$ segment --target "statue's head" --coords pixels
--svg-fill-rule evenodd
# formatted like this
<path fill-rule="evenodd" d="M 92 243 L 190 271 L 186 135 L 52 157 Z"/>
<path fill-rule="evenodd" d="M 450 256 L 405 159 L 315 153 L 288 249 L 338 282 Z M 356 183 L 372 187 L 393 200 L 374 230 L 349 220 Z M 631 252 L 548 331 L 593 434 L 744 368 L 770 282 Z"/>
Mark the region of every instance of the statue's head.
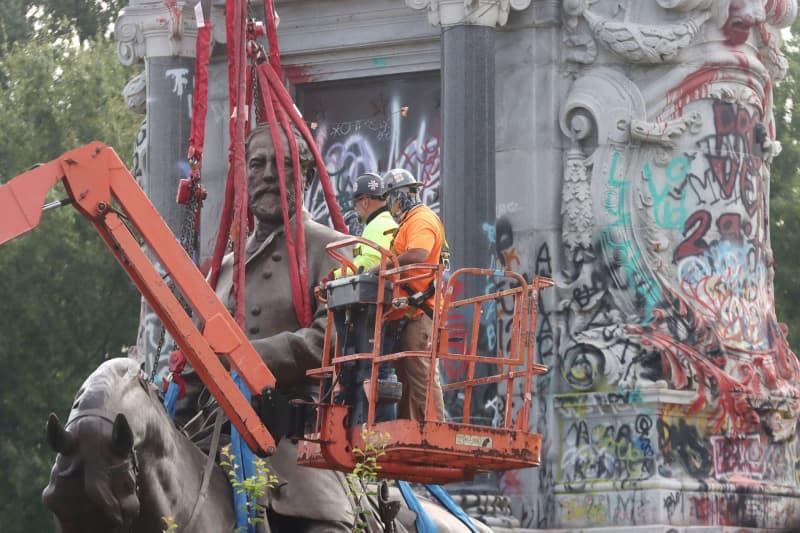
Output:
<path fill-rule="evenodd" d="M 58 454 L 51 472 L 50 482 L 42 493 L 42 501 L 55 515 L 63 533 L 79 532 L 86 533 L 127 530 L 139 514 L 140 502 L 137 487 L 137 463 L 133 447 L 134 437 L 125 414 L 119 414 L 112 420 L 96 416 L 87 416 L 76 420 L 65 428 L 54 413 L 47 420 L 47 443 Z"/>
<path fill-rule="evenodd" d="M 306 142 L 293 126 L 292 130 L 298 150 L 300 169 L 299 175 L 295 176 L 290 148 L 283 130 L 279 128 L 283 153 L 283 160 L 278 162 L 269 125 L 261 124 L 252 131 L 246 142 L 246 154 L 248 198 L 250 208 L 257 221 L 272 225 L 279 225 L 283 223 L 279 182 L 278 165 L 282 165 L 285 173 L 287 200 L 290 216 L 294 213 L 296 194 L 295 190 L 296 180 L 300 180 L 300 190 L 305 189 L 306 177 L 313 167 L 314 158 Z"/>

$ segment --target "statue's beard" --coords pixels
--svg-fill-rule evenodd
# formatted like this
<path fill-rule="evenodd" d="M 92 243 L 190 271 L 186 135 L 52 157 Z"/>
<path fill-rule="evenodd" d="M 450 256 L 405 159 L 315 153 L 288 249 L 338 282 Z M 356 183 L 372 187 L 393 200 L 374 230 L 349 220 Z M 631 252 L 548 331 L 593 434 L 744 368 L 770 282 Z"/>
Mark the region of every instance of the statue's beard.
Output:
<path fill-rule="evenodd" d="M 251 210 L 254 216 L 258 221 L 272 226 L 283 225 L 283 220 L 280 193 L 276 186 L 258 194 L 251 201 Z M 286 194 L 287 200 L 287 204 L 289 219 L 295 214 L 295 190 L 287 188 Z"/>

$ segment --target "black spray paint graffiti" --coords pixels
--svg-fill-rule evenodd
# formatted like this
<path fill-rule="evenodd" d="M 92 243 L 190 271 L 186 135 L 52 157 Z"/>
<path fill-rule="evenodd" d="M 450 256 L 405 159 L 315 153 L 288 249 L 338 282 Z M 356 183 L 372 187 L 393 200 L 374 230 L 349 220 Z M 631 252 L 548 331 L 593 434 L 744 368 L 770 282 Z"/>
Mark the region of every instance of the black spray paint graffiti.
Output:
<path fill-rule="evenodd" d="M 760 158 L 755 156 L 753 148 L 757 120 L 746 108 L 715 99 L 713 106 L 715 132 L 698 143 L 702 148 L 708 160 L 710 173 L 719 187 L 720 194 L 723 199 L 739 198 L 750 216 L 753 216 L 760 205 L 759 199 L 762 192 L 760 185 L 762 181 Z"/>
<path fill-rule="evenodd" d="M 655 474 L 655 454 L 651 440 L 652 419 L 646 415 L 638 415 L 633 424 L 625 423 L 591 425 L 585 421 L 578 421 L 569 426 L 563 438 L 564 451 L 561 462 L 561 479 L 573 490 L 583 490 L 587 482 L 600 480 L 629 481 L 649 479 Z"/>
<path fill-rule="evenodd" d="M 659 473 L 664 477 L 680 476 L 676 469 L 682 469 L 696 479 L 710 476 L 712 472 L 713 461 L 711 455 L 704 445 L 704 441 L 700 436 L 696 427 L 688 424 L 684 418 L 679 418 L 675 421 L 668 422 L 664 417 L 658 417 L 659 448 L 663 454 L 663 464 L 659 466 Z"/>

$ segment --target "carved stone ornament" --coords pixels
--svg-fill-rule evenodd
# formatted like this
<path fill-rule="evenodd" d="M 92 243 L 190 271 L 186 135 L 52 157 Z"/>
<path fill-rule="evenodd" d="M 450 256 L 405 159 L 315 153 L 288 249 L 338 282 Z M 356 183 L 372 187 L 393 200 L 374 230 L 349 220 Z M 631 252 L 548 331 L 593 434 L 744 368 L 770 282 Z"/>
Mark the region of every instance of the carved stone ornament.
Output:
<path fill-rule="evenodd" d="M 675 148 L 680 137 L 687 131 L 698 132 L 702 124 L 702 121 L 699 113 L 692 113 L 687 116 L 684 116 L 674 120 L 663 122 L 649 122 L 635 119 L 631 121 L 631 137 L 636 140 L 648 143 L 655 143 L 668 148 Z"/>
<path fill-rule="evenodd" d="M 645 63 L 654 64 L 674 59 L 681 51 L 690 45 L 699 29 L 711 16 L 710 12 L 704 11 L 681 23 L 662 25 L 655 25 L 637 24 L 604 18 L 587 10 L 582 14 L 590 26 L 596 38 L 616 54 L 633 63 Z"/>
<path fill-rule="evenodd" d="M 490 26 L 488 27 L 502 26 L 506 24 L 511 9 L 522 11 L 530 6 L 532 0 L 406 0 L 406 4 L 410 7 L 417 10 L 427 9 L 429 22 L 434 26 L 471 25 Z"/>
<path fill-rule="evenodd" d="M 146 110 L 146 80 L 144 72 L 141 72 L 128 81 L 123 89 L 123 95 L 126 107 L 130 111 L 140 114 L 145 114 Z"/>
<path fill-rule="evenodd" d="M 156 2 L 131 0 L 131 3 L 122 10 L 115 24 L 115 35 L 118 41 L 117 48 L 119 60 L 124 65 L 131 65 L 147 57 L 159 57 L 170 56 L 193 57 L 195 53 L 195 39 L 197 31 L 197 23 L 194 16 L 194 6 L 196 1 L 187 1 L 169 0 Z"/>

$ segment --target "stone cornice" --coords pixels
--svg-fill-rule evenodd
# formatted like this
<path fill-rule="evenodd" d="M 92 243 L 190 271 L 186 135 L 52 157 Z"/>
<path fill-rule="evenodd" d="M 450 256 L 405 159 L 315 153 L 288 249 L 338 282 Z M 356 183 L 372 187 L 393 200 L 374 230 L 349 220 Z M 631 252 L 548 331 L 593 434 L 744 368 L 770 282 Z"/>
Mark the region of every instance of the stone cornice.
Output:
<path fill-rule="evenodd" d="M 171 0 L 163 1 L 141 0 L 131 0 L 131 3 L 122 10 L 115 24 L 115 35 L 118 42 L 117 49 L 120 62 L 125 65 L 131 65 L 147 57 L 163 57 L 167 56 L 194 57 L 197 28 L 194 11 L 197 0 Z"/>
<path fill-rule="evenodd" d="M 405 0 L 409 7 L 419 10 L 426 9 L 429 21 L 432 25 L 444 27 L 456 25 L 475 25 L 493 27 L 502 26 L 506 24 L 510 10 L 523 10 L 530 6 L 531 0 Z"/>
<path fill-rule="evenodd" d="M 394 0 L 338 0 L 334 2 L 327 0 L 282 0 L 277 6 L 280 22 L 278 29 L 283 64 L 287 75 L 292 84 L 436 70 L 440 68 L 441 32 L 427 24 L 421 13 L 409 9 L 401 2 Z M 309 17 L 308 12 L 313 12 L 315 16 Z"/>

